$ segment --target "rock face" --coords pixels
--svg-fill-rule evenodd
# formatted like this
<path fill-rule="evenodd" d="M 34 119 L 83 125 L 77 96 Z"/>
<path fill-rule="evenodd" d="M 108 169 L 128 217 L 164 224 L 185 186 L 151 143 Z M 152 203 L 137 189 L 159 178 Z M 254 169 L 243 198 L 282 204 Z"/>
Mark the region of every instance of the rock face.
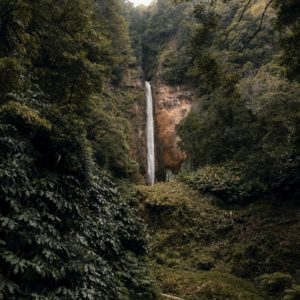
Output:
<path fill-rule="evenodd" d="M 177 126 L 188 114 L 190 112 L 194 96 L 193 92 L 185 86 L 170 86 L 159 83 L 157 83 L 154 88 L 155 113 L 156 129 L 156 148 L 158 165 L 159 169 L 168 169 L 176 172 L 180 170 L 182 164 L 186 157 L 186 156 L 179 148 L 178 144 L 180 139 L 176 131 Z"/>
<path fill-rule="evenodd" d="M 157 177 L 163 179 L 166 170 L 170 170 L 175 173 L 179 171 L 186 156 L 179 148 L 178 144 L 180 140 L 176 130 L 177 125 L 187 116 L 191 109 L 194 98 L 194 93 L 187 86 L 171 86 L 161 83 L 158 77 L 152 83 L 152 90 L 154 103 L 155 117 L 155 140 L 156 146 L 155 150 L 156 154 L 157 173 Z M 126 90 L 132 93 L 134 100 L 128 112 L 128 119 L 131 125 L 129 134 L 130 142 L 130 151 L 132 159 L 138 163 L 139 167 L 139 173 L 141 177 L 138 179 L 141 183 L 146 177 L 147 158 L 146 139 L 146 114 L 145 97 L 144 82 L 141 69 L 130 69 L 127 73 L 124 79 L 123 86 Z"/>

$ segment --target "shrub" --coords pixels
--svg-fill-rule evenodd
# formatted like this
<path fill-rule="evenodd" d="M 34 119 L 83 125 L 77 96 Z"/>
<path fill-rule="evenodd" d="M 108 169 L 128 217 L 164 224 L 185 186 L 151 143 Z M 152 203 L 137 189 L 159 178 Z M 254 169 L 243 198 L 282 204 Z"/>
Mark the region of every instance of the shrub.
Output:
<path fill-rule="evenodd" d="M 12 89 L 13 90 L 15 91 L 20 89 L 23 84 L 21 73 L 22 75 L 24 71 L 24 69 L 20 63 L 16 58 L 5 57 L 1 57 L 0 60 L 0 80 L 1 84 L 0 97 L 6 98 L 8 93 L 10 93 Z"/>
<path fill-rule="evenodd" d="M 1 233 L 0 244 L 0 299 L 116 299 L 151 299 L 155 298 L 143 259 L 146 249 L 146 244 L 143 235 L 143 227 L 131 209 L 122 199 L 115 184 L 97 168 L 89 151 L 84 143 L 76 147 L 76 140 L 72 145 L 67 140 L 66 145 L 78 149 L 78 154 L 67 159 L 62 157 L 60 161 L 54 160 L 49 156 L 54 150 L 55 139 L 50 139 L 42 142 L 48 144 L 43 148 L 38 148 L 15 127 L 11 125 L 0 124 L 0 229 Z M 77 176 L 72 167 L 68 167 L 69 162 L 77 167 L 77 172 L 86 176 Z M 62 142 L 59 150 L 64 151 Z"/>
<path fill-rule="evenodd" d="M 284 296 L 282 299 L 283 300 L 296 300 L 300 299 L 300 285 L 293 285 L 292 287 L 286 290 L 285 289 Z"/>
<path fill-rule="evenodd" d="M 243 180 L 243 168 L 232 164 L 223 164 L 225 165 L 206 166 L 200 169 L 195 172 L 187 174 L 182 174 L 181 179 L 192 187 L 198 190 L 212 194 L 227 202 L 243 202 L 249 199 L 257 193 L 262 191 L 262 187 L 257 183 L 249 181 L 247 182 Z"/>
<path fill-rule="evenodd" d="M 263 275 L 259 277 L 262 286 L 267 292 L 272 293 L 278 293 L 282 292 L 286 289 L 291 287 L 292 282 L 292 278 L 291 275 L 283 273 L 277 272 L 276 273 Z"/>
<path fill-rule="evenodd" d="M 20 125 L 23 130 L 26 127 L 32 130 L 33 127 L 45 128 L 46 130 L 50 130 L 51 126 L 50 122 L 40 116 L 38 112 L 35 111 L 26 105 L 18 102 L 10 101 L 0 108 L 1 119 L 7 122 L 12 122 L 16 126 Z"/>

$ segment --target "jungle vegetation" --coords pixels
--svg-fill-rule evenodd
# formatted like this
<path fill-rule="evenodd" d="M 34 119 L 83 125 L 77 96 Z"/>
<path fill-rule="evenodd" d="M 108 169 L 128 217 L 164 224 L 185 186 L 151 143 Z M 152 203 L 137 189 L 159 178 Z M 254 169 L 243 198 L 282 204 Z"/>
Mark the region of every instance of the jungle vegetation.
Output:
<path fill-rule="evenodd" d="M 281 205 L 299 205 L 300 109 L 300 6 L 297 0 L 200 0 L 188 1 L 156 0 L 148 7 L 143 6 L 135 7 L 127 0 L 0 0 L 0 299 L 18 300 L 23 299 L 157 299 L 158 295 L 147 264 L 148 245 L 146 229 L 136 210 L 143 191 L 136 194 L 130 192 L 140 170 L 130 151 L 130 134 L 131 126 L 128 109 L 136 100 L 136 93 L 122 84 L 129 70 L 143 73 L 143 79 L 161 81 L 170 85 L 186 85 L 196 92 L 197 100 L 191 113 L 178 127 L 182 149 L 187 153 L 187 160 L 178 180 L 203 193 L 215 197 L 223 204 L 245 205 L 259 200 L 259 208 L 272 201 Z M 253 262 L 237 267 L 241 277 Z M 292 262 L 288 263 L 288 270 L 298 267 Z M 267 284 L 270 278 L 266 276 L 261 280 Z M 272 266 L 263 270 L 274 271 Z M 251 286 L 248 293 L 255 294 Z"/>

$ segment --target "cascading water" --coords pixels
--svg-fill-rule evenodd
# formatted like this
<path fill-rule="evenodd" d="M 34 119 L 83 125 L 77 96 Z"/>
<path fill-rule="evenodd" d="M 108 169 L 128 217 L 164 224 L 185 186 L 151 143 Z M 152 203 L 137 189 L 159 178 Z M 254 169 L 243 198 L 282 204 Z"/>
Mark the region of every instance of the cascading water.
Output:
<path fill-rule="evenodd" d="M 155 181 L 155 149 L 154 132 L 154 128 L 153 107 L 153 99 L 152 94 L 151 87 L 150 83 L 146 81 L 145 83 L 146 93 L 147 118 L 146 128 L 147 144 L 147 170 L 148 180 L 149 184 L 154 185 Z"/>

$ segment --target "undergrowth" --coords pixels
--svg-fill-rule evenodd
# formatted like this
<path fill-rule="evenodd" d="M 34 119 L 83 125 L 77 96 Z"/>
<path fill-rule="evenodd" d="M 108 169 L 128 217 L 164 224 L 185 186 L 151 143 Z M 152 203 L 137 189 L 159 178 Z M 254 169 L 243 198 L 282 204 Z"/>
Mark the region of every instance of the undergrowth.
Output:
<path fill-rule="evenodd" d="M 300 229 L 300 211 L 296 204 L 274 201 L 266 199 L 245 205 L 222 202 L 217 198 L 199 193 L 181 182 L 175 182 L 157 184 L 153 187 L 138 187 L 138 193 L 140 200 L 140 210 L 149 226 L 151 241 L 151 255 L 152 269 L 162 290 L 167 293 L 187 299 L 231 299 L 299 299 L 291 295 L 297 295 L 297 285 L 300 279 L 300 241 L 298 233 Z M 291 279 L 290 285 L 271 293 L 262 281 L 261 276 L 273 276 L 278 273 Z M 274 286 L 281 285 L 280 281 L 275 281 Z"/>

